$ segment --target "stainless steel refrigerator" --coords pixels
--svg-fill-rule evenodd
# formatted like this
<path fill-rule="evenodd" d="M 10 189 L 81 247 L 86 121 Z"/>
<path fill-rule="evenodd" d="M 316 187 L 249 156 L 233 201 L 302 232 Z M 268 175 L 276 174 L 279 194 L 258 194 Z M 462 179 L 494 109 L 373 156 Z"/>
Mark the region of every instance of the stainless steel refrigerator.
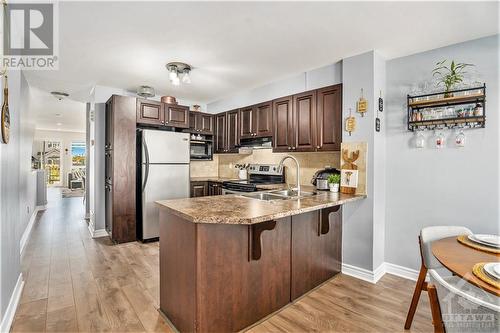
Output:
<path fill-rule="evenodd" d="M 190 175 L 190 142 L 188 133 L 184 133 L 155 130 L 140 130 L 138 139 L 140 140 L 141 158 L 141 177 L 138 182 L 138 186 L 140 186 L 142 191 L 141 209 L 138 215 L 138 226 L 137 228 L 138 238 L 144 241 L 159 239 L 159 210 L 154 201 L 161 200 L 183 198 L 189 197 Z"/>

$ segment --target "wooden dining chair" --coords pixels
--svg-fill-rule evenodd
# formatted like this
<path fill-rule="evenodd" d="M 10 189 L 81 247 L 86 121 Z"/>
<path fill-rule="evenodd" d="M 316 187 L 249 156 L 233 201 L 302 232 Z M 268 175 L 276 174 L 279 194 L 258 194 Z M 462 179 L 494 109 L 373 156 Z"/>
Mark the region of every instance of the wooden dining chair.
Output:
<path fill-rule="evenodd" d="M 429 269 L 430 281 L 428 285 L 428 292 L 430 303 L 434 328 L 434 333 L 487 333 L 500 332 L 500 297 L 490 294 L 475 286 L 456 276 L 442 277 L 435 269 Z"/>
<path fill-rule="evenodd" d="M 420 297 L 422 291 L 427 291 L 428 287 L 426 281 L 428 269 L 436 269 L 443 268 L 442 264 L 432 255 L 431 243 L 436 240 L 444 238 L 466 234 L 471 236 L 472 232 L 468 228 L 459 226 L 433 226 L 431 227 L 427 227 L 422 229 L 418 238 L 421 258 L 421 266 L 409 310 L 408 311 L 404 328 L 406 329 L 410 329 L 413 319 Z"/>

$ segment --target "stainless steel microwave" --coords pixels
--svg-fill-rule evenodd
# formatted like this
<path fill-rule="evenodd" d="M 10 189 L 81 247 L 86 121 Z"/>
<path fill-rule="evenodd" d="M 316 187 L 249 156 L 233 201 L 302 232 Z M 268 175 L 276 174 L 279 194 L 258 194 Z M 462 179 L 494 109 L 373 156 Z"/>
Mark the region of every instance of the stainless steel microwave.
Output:
<path fill-rule="evenodd" d="M 206 140 L 201 140 L 191 139 L 190 144 L 190 159 L 193 160 L 212 160 L 213 158 L 213 145 L 212 141 Z"/>

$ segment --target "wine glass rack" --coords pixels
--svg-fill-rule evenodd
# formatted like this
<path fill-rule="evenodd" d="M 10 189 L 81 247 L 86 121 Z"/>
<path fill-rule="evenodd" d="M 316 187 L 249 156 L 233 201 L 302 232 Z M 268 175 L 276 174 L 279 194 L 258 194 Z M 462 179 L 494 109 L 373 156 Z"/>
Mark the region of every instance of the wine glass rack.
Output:
<path fill-rule="evenodd" d="M 420 95 L 407 95 L 407 120 L 408 130 L 412 131 L 419 130 L 425 130 L 461 128 L 484 128 L 486 120 L 486 84 L 476 87 L 463 89 L 459 89 L 446 92 L 438 92 Z"/>

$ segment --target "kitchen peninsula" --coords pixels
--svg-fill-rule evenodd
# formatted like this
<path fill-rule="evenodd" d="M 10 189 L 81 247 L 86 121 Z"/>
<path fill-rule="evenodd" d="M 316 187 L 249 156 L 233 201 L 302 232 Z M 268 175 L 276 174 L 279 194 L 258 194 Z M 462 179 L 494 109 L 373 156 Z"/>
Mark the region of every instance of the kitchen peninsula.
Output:
<path fill-rule="evenodd" d="M 297 198 L 266 201 L 240 195 L 231 195 L 158 201 L 160 209 L 160 310 L 180 332 L 234 332 L 249 326 L 283 307 L 340 272 L 341 268 L 342 228 L 342 204 L 361 199 L 365 196 L 326 192 Z"/>

